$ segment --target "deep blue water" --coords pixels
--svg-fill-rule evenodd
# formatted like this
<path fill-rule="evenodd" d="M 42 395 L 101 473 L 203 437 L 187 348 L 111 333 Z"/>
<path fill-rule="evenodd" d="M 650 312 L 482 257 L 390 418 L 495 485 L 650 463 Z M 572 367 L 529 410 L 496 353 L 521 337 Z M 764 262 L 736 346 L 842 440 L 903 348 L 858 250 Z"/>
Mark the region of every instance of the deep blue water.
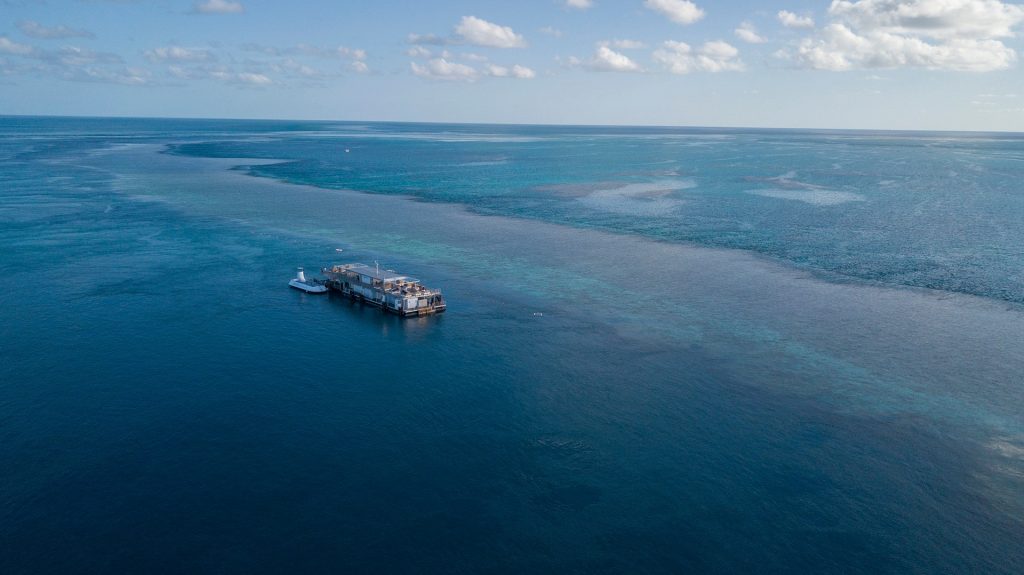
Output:
<path fill-rule="evenodd" d="M 511 572 L 1018 573 L 1024 571 L 1024 240 L 1024 139 L 1016 135 L 42 118 L 0 118 L 0 573 L 195 572 Z M 285 287 L 295 268 L 374 259 L 444 289 L 450 310 L 442 316 L 404 321 L 335 297 L 306 296 Z"/>

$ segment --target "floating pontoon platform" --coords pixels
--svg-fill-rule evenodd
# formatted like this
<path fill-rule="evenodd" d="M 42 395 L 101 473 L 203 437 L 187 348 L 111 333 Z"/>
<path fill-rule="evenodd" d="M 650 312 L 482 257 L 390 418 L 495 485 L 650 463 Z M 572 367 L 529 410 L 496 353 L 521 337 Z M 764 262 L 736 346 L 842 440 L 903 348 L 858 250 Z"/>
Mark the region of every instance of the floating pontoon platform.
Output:
<path fill-rule="evenodd" d="M 328 278 L 324 283 L 329 289 L 389 312 L 404 316 L 417 316 L 444 312 L 446 308 L 445 300 L 440 290 L 431 289 L 420 284 L 419 280 L 398 274 L 392 270 L 382 270 L 377 266 L 370 266 L 360 263 L 349 263 L 322 268 L 322 273 Z"/>

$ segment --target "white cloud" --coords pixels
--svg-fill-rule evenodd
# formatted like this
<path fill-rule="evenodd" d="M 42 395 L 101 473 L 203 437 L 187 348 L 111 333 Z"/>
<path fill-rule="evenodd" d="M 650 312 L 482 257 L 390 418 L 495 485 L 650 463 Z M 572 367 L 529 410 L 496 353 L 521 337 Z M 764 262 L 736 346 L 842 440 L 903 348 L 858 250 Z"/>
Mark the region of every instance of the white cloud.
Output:
<path fill-rule="evenodd" d="M 181 66 L 173 65 L 168 67 L 168 72 L 176 78 L 183 79 L 188 79 L 192 77 L 192 72 L 188 69 Z"/>
<path fill-rule="evenodd" d="M 255 45 L 249 45 L 245 48 L 273 56 L 284 56 L 307 57 L 328 60 L 338 60 L 347 62 L 347 68 L 359 73 L 365 73 L 369 71 L 369 66 L 365 61 L 367 57 L 366 51 L 362 49 L 351 48 L 346 46 L 334 46 L 324 47 L 306 44 L 300 44 L 292 47 L 282 48 L 266 47 Z M 426 57 L 430 56 L 430 51 L 417 46 L 415 46 L 406 52 L 413 57 Z M 285 65 L 285 62 L 277 62 L 278 65 Z"/>
<path fill-rule="evenodd" d="M 684 42 L 666 41 L 661 47 L 653 53 L 653 58 L 671 72 L 675 74 L 685 74 L 698 71 L 714 72 L 743 70 L 743 64 L 739 57 L 739 50 L 724 41 L 712 41 L 704 43 L 700 48 L 695 50 Z"/>
<path fill-rule="evenodd" d="M 367 62 L 368 55 L 366 50 L 339 45 L 331 46 L 319 46 L 308 44 L 280 47 L 252 44 L 244 44 L 242 49 L 259 55 L 239 61 L 227 57 L 228 64 L 217 64 L 217 54 L 205 49 L 174 46 L 157 48 L 147 51 L 145 55 L 150 61 L 168 64 L 167 72 L 177 79 L 204 80 L 214 80 L 245 86 L 263 86 L 285 82 L 296 79 L 320 81 L 350 73 L 366 74 L 373 71 Z M 332 62 L 326 65 L 319 61 Z M 236 68 L 231 62 L 239 64 Z"/>
<path fill-rule="evenodd" d="M 519 65 L 515 65 L 510 68 L 492 64 L 485 67 L 486 74 L 491 76 L 504 78 L 508 77 L 522 79 L 529 79 L 534 78 L 536 74 L 532 69 Z"/>
<path fill-rule="evenodd" d="M 422 78 L 455 81 L 473 81 L 477 78 L 479 74 L 477 70 L 471 66 L 459 63 L 449 61 L 443 58 L 438 58 L 427 61 L 425 65 L 421 65 L 415 62 L 410 63 L 413 73 Z"/>
<path fill-rule="evenodd" d="M 215 56 L 209 50 L 194 48 L 188 48 L 177 46 L 168 46 L 155 48 L 144 53 L 147 59 L 156 62 L 162 61 L 185 62 L 202 62 L 215 60 Z"/>
<path fill-rule="evenodd" d="M 116 54 L 103 52 L 98 52 L 73 46 L 65 46 L 53 52 L 42 53 L 37 55 L 40 59 L 53 63 L 57 63 L 66 67 L 84 67 L 101 64 L 123 64 L 123 59 Z"/>
<path fill-rule="evenodd" d="M 1013 93 L 999 94 L 984 93 L 976 95 L 976 99 L 970 101 L 971 105 L 976 107 L 981 110 L 992 113 L 1018 113 L 1024 111 L 1024 107 L 1019 106 L 1017 101 L 1018 95 Z"/>
<path fill-rule="evenodd" d="M 606 45 L 599 45 L 589 66 L 594 69 L 603 71 L 626 72 L 636 72 L 641 70 L 640 66 L 635 62 L 624 54 L 614 51 Z"/>
<path fill-rule="evenodd" d="M 3 74 L 28 74 L 53 77 L 67 81 L 115 83 L 129 85 L 148 84 L 150 74 L 147 70 L 126 66 L 124 60 L 116 54 L 105 52 L 99 52 L 74 46 L 65 46 L 55 50 L 46 50 L 12 41 L 6 37 L 0 35 L 0 55 L 7 56 L 0 59 Z"/>
<path fill-rule="evenodd" d="M 693 23 L 703 18 L 706 13 L 690 0 L 645 0 L 644 5 L 649 9 L 660 13 L 664 15 L 674 22 L 685 25 Z"/>
<path fill-rule="evenodd" d="M 1024 22 L 1024 7 L 992 0 L 834 0 L 829 10 L 830 24 L 813 36 L 802 39 L 793 49 L 781 51 L 781 55 L 804 67 L 831 70 L 914 67 L 979 72 L 1009 68 L 1017 59 L 1017 53 L 999 39 L 1012 36 L 1015 28 Z"/>
<path fill-rule="evenodd" d="M 269 77 L 263 74 L 250 72 L 236 72 L 224 69 L 208 71 L 208 77 L 226 82 L 226 83 L 251 86 L 266 86 L 274 83 Z"/>
<path fill-rule="evenodd" d="M 796 61 L 810 68 L 833 70 L 845 70 L 859 68 L 887 68 L 916 67 L 970 71 L 988 71 L 1009 68 L 1016 60 L 1016 52 L 997 40 L 987 39 L 954 39 L 939 43 L 930 43 L 916 36 L 905 36 L 880 32 L 868 32 L 862 35 L 841 24 L 830 24 L 816 38 L 803 40 L 798 47 L 795 56 Z"/>
<path fill-rule="evenodd" d="M 259 86 L 263 86 L 271 84 L 272 80 L 268 77 L 262 74 L 247 72 L 241 72 L 235 74 L 229 78 L 229 81 L 237 83 Z"/>
<path fill-rule="evenodd" d="M 605 42 L 604 44 L 619 49 L 627 50 L 644 48 L 646 46 L 642 42 L 634 40 L 622 39 L 616 39 L 609 42 Z"/>
<path fill-rule="evenodd" d="M 293 47 L 282 49 L 275 48 L 268 52 L 274 55 L 301 55 L 324 59 L 337 60 L 348 60 L 352 62 L 363 61 L 367 58 L 366 50 L 350 48 L 345 46 L 323 47 L 305 44 L 300 44 Z M 420 47 L 416 46 L 408 52 L 412 56 L 414 51 Z M 423 49 L 424 52 L 429 55 L 429 51 Z"/>
<path fill-rule="evenodd" d="M 759 35 L 751 22 L 743 22 L 734 30 L 734 34 L 741 40 L 748 43 L 757 44 L 766 42 L 766 39 Z"/>
<path fill-rule="evenodd" d="M 524 79 L 533 79 L 536 75 L 535 71 L 527 67 L 519 65 L 514 65 L 512 68 L 512 75 L 517 78 Z"/>
<path fill-rule="evenodd" d="M 593 0 L 564 0 L 567 7 L 583 10 L 591 8 L 593 5 Z"/>
<path fill-rule="evenodd" d="M 432 55 L 431 51 L 418 45 L 416 45 L 406 51 L 406 54 L 411 57 L 428 58 Z"/>
<path fill-rule="evenodd" d="M 62 25 L 51 27 L 44 26 L 34 21 L 28 20 L 19 22 L 18 27 L 24 34 L 32 37 L 44 39 L 57 39 L 77 37 L 90 38 L 94 37 L 93 33 L 86 30 L 71 28 Z"/>
<path fill-rule="evenodd" d="M 410 33 L 407 38 L 408 43 L 415 45 L 433 45 L 440 46 L 466 44 L 484 47 L 509 48 L 518 48 L 527 46 L 524 37 L 516 32 L 510 27 L 493 23 L 474 16 L 463 16 L 456 25 L 451 36 L 438 36 L 434 34 L 420 34 Z M 546 28 L 541 31 L 554 35 L 559 35 L 562 33 L 552 28 Z"/>
<path fill-rule="evenodd" d="M 197 2 L 194 6 L 194 11 L 198 13 L 215 14 L 242 13 L 244 9 L 243 5 L 239 2 L 228 0 L 206 0 L 202 2 Z"/>
<path fill-rule="evenodd" d="M 357 61 L 362 61 L 366 59 L 366 52 L 362 49 L 354 49 L 342 46 L 338 46 L 331 51 L 335 57 L 343 59 L 349 59 Z"/>
<path fill-rule="evenodd" d="M 443 45 L 447 44 L 451 41 L 446 38 L 437 36 L 433 34 L 425 34 L 425 35 L 410 33 L 407 38 L 408 43 L 416 45 Z"/>
<path fill-rule="evenodd" d="M 290 58 L 287 58 L 278 62 L 270 64 L 270 69 L 278 73 L 293 76 L 309 79 L 314 79 L 322 77 L 321 72 L 310 66 Z"/>
<path fill-rule="evenodd" d="M 86 66 L 72 71 L 65 71 L 62 77 L 67 80 L 83 82 L 94 82 L 130 85 L 143 85 L 149 83 L 149 72 L 138 68 L 126 68 L 116 69 L 101 67 Z"/>
<path fill-rule="evenodd" d="M 782 10 L 777 13 L 777 18 L 782 25 L 789 28 L 797 28 L 804 29 L 813 28 L 815 25 L 813 18 L 809 16 L 800 16 L 792 12 L 784 10 Z M 835 2 L 833 2 L 833 6 L 835 6 Z"/>
<path fill-rule="evenodd" d="M 910 34 L 939 39 L 956 38 L 987 38 L 1010 37 L 1014 35 L 1013 28 L 1024 20 L 1024 6 L 1004 3 L 999 0 L 834 0 L 829 10 L 830 15 L 843 21 L 855 28 L 869 28 L 889 33 L 905 35 Z"/>
<path fill-rule="evenodd" d="M 27 55 L 33 52 L 32 46 L 27 45 L 14 42 L 3 36 L 0 36 L 0 54 L 21 55 Z"/>
<path fill-rule="evenodd" d="M 334 52 L 341 58 L 349 58 L 357 60 L 363 60 L 366 58 L 366 54 L 365 50 L 359 49 L 353 49 L 342 46 L 334 48 Z"/>
<path fill-rule="evenodd" d="M 508 48 L 524 47 L 526 44 L 523 36 L 514 32 L 511 27 L 503 26 L 472 16 L 464 16 L 456 26 L 455 31 L 457 37 L 464 42 L 470 44 L 489 47 Z"/>
<path fill-rule="evenodd" d="M 175 78 L 186 80 L 214 80 L 242 87 L 263 87 L 274 84 L 272 78 L 261 72 L 251 69 L 241 72 L 224 65 L 194 65 L 186 66 L 174 64 L 167 67 L 168 73 Z M 302 77 L 308 79 L 321 77 L 320 72 L 293 60 L 287 59 L 279 62 L 262 65 L 261 67 L 279 74 Z"/>
<path fill-rule="evenodd" d="M 556 28 L 550 26 L 546 26 L 538 30 L 544 34 L 552 37 L 559 38 L 563 35 L 562 31 Z"/>
<path fill-rule="evenodd" d="M 586 62 L 575 56 L 570 56 L 566 58 L 562 58 L 561 56 L 556 56 L 555 61 L 561 68 L 568 69 L 575 69 L 588 66 Z"/>
<path fill-rule="evenodd" d="M 501 78 L 532 79 L 536 76 L 535 71 L 527 67 L 519 65 L 514 65 L 510 67 L 494 64 L 484 64 L 480 70 L 467 64 L 452 61 L 448 58 L 443 57 L 432 59 L 424 63 L 410 62 L 412 72 L 417 76 L 428 79 L 451 81 L 474 82 L 482 76 Z M 478 56 L 470 59 L 481 61 L 486 59 Z M 474 54 L 468 54 L 461 57 L 477 56 Z"/>

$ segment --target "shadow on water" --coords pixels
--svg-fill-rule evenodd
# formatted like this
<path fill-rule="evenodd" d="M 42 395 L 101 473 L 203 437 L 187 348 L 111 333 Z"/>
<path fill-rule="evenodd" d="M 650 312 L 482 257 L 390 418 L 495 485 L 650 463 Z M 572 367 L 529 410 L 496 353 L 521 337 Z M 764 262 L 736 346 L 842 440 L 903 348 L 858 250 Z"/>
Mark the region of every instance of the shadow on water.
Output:
<path fill-rule="evenodd" d="M 449 312 L 415 317 L 402 317 L 356 300 L 347 296 L 332 291 L 320 296 L 300 295 L 326 300 L 328 308 L 320 319 L 324 321 L 337 321 L 340 329 L 346 329 L 345 324 L 352 322 L 358 332 L 378 332 L 385 337 L 401 337 L 408 340 L 419 340 L 429 337 L 430 333 L 440 328 L 443 318 Z M 332 314 L 344 314 L 342 318 L 336 317 Z"/>

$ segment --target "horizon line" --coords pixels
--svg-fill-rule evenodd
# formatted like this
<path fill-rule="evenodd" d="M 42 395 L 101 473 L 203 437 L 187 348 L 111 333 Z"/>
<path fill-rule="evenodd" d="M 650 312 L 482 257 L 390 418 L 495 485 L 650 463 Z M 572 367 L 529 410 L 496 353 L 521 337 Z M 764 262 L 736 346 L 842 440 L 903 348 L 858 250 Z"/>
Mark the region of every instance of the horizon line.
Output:
<path fill-rule="evenodd" d="M 166 116 L 97 115 L 59 114 L 0 114 L 0 118 L 13 118 L 123 120 L 182 120 L 205 121 L 272 122 L 370 123 L 379 124 L 411 124 L 434 125 L 550 127 L 561 128 L 631 128 L 693 130 L 730 130 L 734 131 L 753 130 L 819 132 L 929 133 L 984 134 L 1015 135 L 1024 136 L 1024 131 L 994 130 L 880 128 L 845 128 L 835 127 L 827 128 L 760 126 L 675 125 L 665 124 L 606 124 L 503 122 L 439 121 L 411 120 L 328 119 L 316 118 L 264 118 L 242 117 Z"/>

